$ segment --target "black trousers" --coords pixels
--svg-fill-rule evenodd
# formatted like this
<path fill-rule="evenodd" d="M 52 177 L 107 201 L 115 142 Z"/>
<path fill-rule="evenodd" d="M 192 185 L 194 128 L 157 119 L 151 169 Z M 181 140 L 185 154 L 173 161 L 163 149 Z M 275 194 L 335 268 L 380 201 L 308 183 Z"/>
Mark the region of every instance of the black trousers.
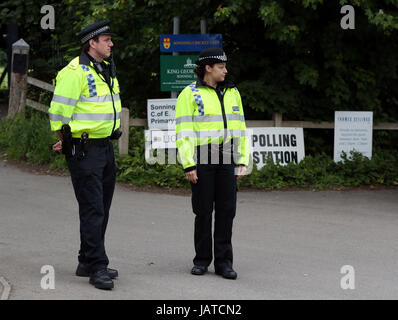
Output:
<path fill-rule="evenodd" d="M 197 170 L 198 180 L 196 184 L 191 183 L 192 193 L 192 205 L 195 216 L 194 237 L 195 250 L 196 254 L 193 260 L 194 265 L 209 266 L 213 258 L 212 252 L 213 248 L 212 241 L 212 214 L 214 209 L 215 213 L 214 230 L 214 265 L 216 269 L 227 267 L 232 267 L 233 259 L 232 241 L 231 243 L 233 220 L 236 213 L 236 178 L 234 170 L 235 164 L 197 164 Z"/>
<path fill-rule="evenodd" d="M 75 154 L 71 157 L 67 157 L 67 162 L 70 172 L 75 194 L 79 207 L 80 231 L 80 248 L 78 258 L 79 262 L 87 265 L 90 271 L 93 272 L 107 267 L 109 261 L 105 251 L 105 235 L 109 217 L 109 212 L 115 187 L 116 175 L 113 147 L 112 143 L 108 141 L 105 145 L 85 145 L 86 153 L 84 159 L 79 159 L 80 146 L 75 144 Z"/>

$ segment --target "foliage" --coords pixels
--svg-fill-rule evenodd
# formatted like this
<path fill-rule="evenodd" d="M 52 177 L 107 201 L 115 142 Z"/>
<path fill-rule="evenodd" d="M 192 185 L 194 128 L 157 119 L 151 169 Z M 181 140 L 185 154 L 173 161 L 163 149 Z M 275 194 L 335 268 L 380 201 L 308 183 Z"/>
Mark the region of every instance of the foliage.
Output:
<path fill-rule="evenodd" d="M 274 112 L 281 112 L 285 120 L 298 120 L 333 121 L 335 110 L 373 111 L 375 123 L 398 121 L 398 19 L 398 0 L 341 0 L 337 1 L 315 0 L 202 0 L 117 0 L 113 1 L 95 0 L 72 0 L 54 1 L 55 15 L 55 30 L 42 30 L 40 26 L 42 2 L 31 0 L 3 0 L 0 4 L 0 25 L 13 21 L 19 22 L 20 36 L 31 45 L 29 64 L 29 75 L 53 84 L 58 71 L 80 52 L 80 45 L 76 35 L 82 28 L 95 21 L 110 19 L 115 46 L 113 51 L 121 87 L 121 97 L 124 107 L 129 107 L 132 117 L 146 117 L 146 99 L 169 97 L 169 93 L 160 92 L 159 34 L 172 33 L 172 18 L 179 15 L 181 23 L 180 33 L 199 33 L 200 19 L 207 19 L 207 33 L 222 33 L 223 45 L 229 59 L 228 67 L 229 75 L 236 83 L 242 95 L 247 119 L 269 119 Z M 371 161 L 354 154 L 344 164 L 335 164 L 331 159 L 333 144 L 333 130 L 304 129 L 307 157 L 298 165 L 280 166 L 272 163 L 239 181 L 242 186 L 276 188 L 291 186 L 318 186 L 372 184 L 395 185 L 397 163 L 396 148 L 398 137 L 396 132 L 374 131 L 374 155 Z M 48 122 L 33 112 L 27 113 L 26 119 L 2 120 L 0 127 L 0 148 L 10 156 L 38 163 L 52 163 L 56 168 L 65 167 L 63 157 L 47 150 L 56 137 L 49 131 Z M 182 169 L 177 165 L 150 165 L 146 163 L 144 153 L 144 137 L 141 129 L 131 128 L 129 156 L 123 157 L 117 156 L 118 180 L 140 185 L 148 183 L 171 187 L 188 187 Z M 344 30 L 340 27 L 341 7 L 347 3 L 355 7 L 355 30 Z M 52 94 L 30 88 L 29 96 L 48 105 Z M 0 61 L 4 61 L 4 52 L 0 57 Z"/>
<path fill-rule="evenodd" d="M 290 163 L 284 166 L 274 163 L 268 159 L 267 165 L 260 169 L 254 168 L 251 174 L 243 178 L 240 182 L 241 187 L 276 189 L 291 187 L 306 187 L 319 188 L 341 186 L 382 185 L 398 185 L 398 153 L 389 153 L 378 150 L 374 150 L 374 155 L 370 160 L 359 153 L 353 152 L 342 156 L 343 160 L 336 163 L 330 157 L 323 153 L 315 156 L 307 156 L 298 164 Z"/>
<path fill-rule="evenodd" d="M 259 170 L 254 166 L 252 173 L 238 181 L 240 187 L 268 189 L 280 189 L 290 187 L 310 187 L 319 188 L 337 186 L 384 185 L 392 186 L 398 184 L 398 151 L 385 152 L 377 146 L 373 151 L 373 156 L 371 160 L 358 153 L 352 153 L 343 157 L 344 161 L 334 163 L 331 157 L 323 153 L 314 156 L 308 155 L 298 164 L 290 163 L 286 167 L 268 160 L 267 165 Z M 51 164 L 50 169 L 67 170 L 64 156 L 51 151 L 51 145 L 57 141 L 56 135 L 50 131 L 48 119 L 38 112 L 28 109 L 24 116 L 18 115 L 13 118 L 4 118 L 0 124 L 0 148 L 11 158 L 17 160 L 24 160 L 36 164 Z M 144 132 L 142 128 L 131 127 L 129 134 L 129 154 L 123 156 L 119 155 L 116 142 L 115 151 L 118 181 L 140 186 L 147 185 L 153 185 L 168 188 L 188 188 L 189 184 L 186 179 L 184 172 L 180 164 L 166 164 L 170 161 L 166 158 L 165 164 L 150 164 L 146 161 Z"/>
<path fill-rule="evenodd" d="M 145 142 L 144 133 L 142 129 L 135 127 L 131 127 L 129 141 L 131 141 L 128 155 L 123 157 L 117 156 L 118 177 L 119 181 L 127 182 L 136 185 L 155 185 L 163 187 L 170 187 L 174 188 L 183 187 L 188 187 L 189 183 L 186 181 L 184 172 L 181 166 L 177 164 L 167 164 L 169 159 L 165 158 L 165 164 L 148 164 L 145 158 Z"/>
<path fill-rule="evenodd" d="M 6 75 L 2 82 L 0 84 L 0 90 L 7 90 L 8 84 L 8 75 Z M 0 77 L 3 72 L 5 68 L 0 66 Z"/>
<path fill-rule="evenodd" d="M 66 164 L 63 156 L 58 155 L 51 151 L 51 147 L 57 140 L 56 135 L 51 132 L 48 119 L 42 113 L 29 109 L 24 114 L 20 114 L 12 118 L 3 118 L 0 123 L 0 149 L 4 151 L 9 158 L 16 160 L 25 160 L 34 164 L 44 164 L 51 163 L 50 169 L 57 169 L 66 170 Z"/>
<path fill-rule="evenodd" d="M 94 0 L 88 1 L 66 0 L 53 3 L 56 16 L 55 30 L 41 30 L 40 21 L 44 14 L 39 13 L 42 3 L 32 0 L 4 0 L 0 5 L 0 25 L 12 20 L 18 21 L 21 35 L 31 46 L 30 72 L 32 76 L 48 82 L 54 81 L 57 71 L 81 51 L 76 34 L 88 24 L 105 18 L 110 19 L 115 41 L 114 53 L 121 87 L 121 97 L 124 105 L 130 109 L 132 116 L 146 117 L 146 99 L 168 97 L 168 93 L 160 92 L 159 34 L 172 33 L 172 18 L 179 15 L 181 22 L 180 33 L 198 33 L 201 18 L 207 19 L 207 33 L 222 33 L 223 45 L 230 59 L 229 70 L 230 76 L 237 84 L 243 97 L 247 119 L 269 119 L 273 112 L 281 112 L 286 120 L 333 120 L 334 110 L 352 110 L 373 111 L 375 121 L 396 121 L 398 117 L 398 93 L 395 89 L 398 84 L 398 40 L 398 2 L 394 0 L 344 0 L 336 1 L 314 0 L 226 0 L 222 2 L 213 0 L 164 1 L 160 0 L 120 0 L 112 1 Z M 355 30 L 344 30 L 340 28 L 341 7 L 346 4 L 353 5 L 355 10 Z"/>
<path fill-rule="evenodd" d="M 318 154 L 314 156 L 308 155 L 298 164 L 291 163 L 285 166 L 268 160 L 267 165 L 259 170 L 254 166 L 252 173 L 239 181 L 239 187 L 275 189 L 280 189 L 288 187 L 296 187 L 300 188 L 307 187 L 321 188 L 326 187 L 337 186 L 384 185 L 398 185 L 398 151 L 384 152 L 376 146 L 371 160 L 355 152 L 343 156 L 344 161 L 335 163 L 332 158 L 324 153 Z M 166 157 L 166 165 L 155 164 L 150 166 L 145 159 L 145 142 L 144 133 L 141 128 L 130 127 L 130 145 L 129 154 L 122 158 L 117 156 L 118 176 L 119 181 L 127 182 L 136 185 L 154 185 L 175 188 L 185 188 L 190 187 L 180 164 L 169 164 Z"/>
<path fill-rule="evenodd" d="M 239 87 L 246 103 L 251 109 L 269 114 L 276 111 L 283 113 L 285 118 L 296 120 L 333 120 L 334 110 L 373 110 L 376 121 L 389 121 L 398 118 L 396 96 L 393 89 L 397 83 L 397 63 L 394 52 L 397 52 L 397 23 L 398 3 L 394 1 L 350 1 L 355 6 L 355 30 L 341 30 L 340 20 L 343 16 L 340 12 L 341 6 L 349 1 L 292 0 L 248 2 L 235 0 L 229 0 L 215 15 L 216 20 L 224 25 L 224 44 L 231 40 L 233 47 L 231 61 L 237 61 L 238 66 L 232 63 L 231 72 L 241 80 Z M 250 50 L 254 43 L 262 43 L 263 47 L 256 46 L 256 50 Z M 249 29 L 255 39 L 248 41 Z"/>
<path fill-rule="evenodd" d="M 5 51 L 0 51 L 0 67 L 2 68 L 7 65 L 7 56 Z M 1 71 L 3 71 L 2 69 Z"/>

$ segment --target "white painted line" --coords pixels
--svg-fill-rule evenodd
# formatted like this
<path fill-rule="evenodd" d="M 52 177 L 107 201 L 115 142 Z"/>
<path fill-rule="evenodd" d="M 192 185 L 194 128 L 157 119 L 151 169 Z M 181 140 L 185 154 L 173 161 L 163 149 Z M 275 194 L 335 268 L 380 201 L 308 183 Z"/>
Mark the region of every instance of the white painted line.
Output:
<path fill-rule="evenodd" d="M 8 299 L 11 288 L 10 284 L 8 283 L 4 277 L 0 277 L 0 282 L 3 286 L 3 291 L 0 297 L 0 300 L 6 300 Z"/>

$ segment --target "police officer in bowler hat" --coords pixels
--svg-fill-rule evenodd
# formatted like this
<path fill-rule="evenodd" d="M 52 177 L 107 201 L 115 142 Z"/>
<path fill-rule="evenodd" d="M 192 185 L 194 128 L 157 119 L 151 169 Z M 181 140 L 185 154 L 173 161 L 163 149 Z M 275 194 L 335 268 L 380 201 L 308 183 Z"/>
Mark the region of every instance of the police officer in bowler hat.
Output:
<path fill-rule="evenodd" d="M 49 111 L 51 129 L 57 133 L 61 140 L 53 146 L 53 150 L 64 153 L 66 158 L 79 208 L 80 230 L 80 246 L 76 275 L 80 277 L 89 277 L 89 283 L 100 289 L 111 289 L 115 286 L 113 281 L 118 275 L 118 270 L 108 268 L 109 261 L 105 248 L 105 237 L 115 185 L 116 172 L 113 145 L 111 141 L 119 138 L 121 134 L 119 129 L 120 123 L 121 103 L 119 93 L 119 86 L 111 53 L 113 45 L 108 19 L 90 25 L 82 30 L 78 35 L 82 46 L 82 52 L 57 74 L 56 86 Z"/>
<path fill-rule="evenodd" d="M 193 260 L 194 265 L 191 271 L 192 275 L 204 275 L 213 259 L 213 238 L 214 240 L 214 263 L 215 273 L 227 279 L 237 279 L 237 274 L 233 268 L 232 231 L 233 221 L 236 211 L 237 178 L 244 176 L 249 160 L 249 150 L 245 133 L 246 127 L 241 98 L 238 90 L 231 80 L 225 79 L 227 74 L 227 57 L 222 48 L 210 48 L 202 51 L 199 56 L 196 69 L 197 81 L 186 87 L 180 94 L 177 100 L 176 111 L 176 123 L 177 145 L 179 157 L 192 190 L 192 207 L 195 215 L 194 232 L 194 238 L 195 256 Z M 214 209 L 214 236 L 212 232 L 212 219 Z"/>

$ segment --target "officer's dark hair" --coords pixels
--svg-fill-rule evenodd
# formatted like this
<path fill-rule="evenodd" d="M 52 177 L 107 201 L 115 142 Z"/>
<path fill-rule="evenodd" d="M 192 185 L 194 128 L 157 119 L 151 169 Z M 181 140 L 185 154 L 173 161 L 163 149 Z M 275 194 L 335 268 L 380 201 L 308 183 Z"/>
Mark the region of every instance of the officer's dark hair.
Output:
<path fill-rule="evenodd" d="M 90 48 L 90 46 L 89 41 L 91 40 L 95 40 L 93 41 L 98 42 L 99 40 L 99 35 L 98 35 L 93 38 L 87 41 L 83 44 L 82 49 L 84 52 L 88 52 Z"/>
<path fill-rule="evenodd" d="M 205 65 L 198 65 L 194 70 L 194 72 L 197 76 L 198 78 L 203 80 L 206 70 L 205 69 Z M 211 67 L 213 67 L 215 63 L 211 64 L 206 64 L 209 65 Z"/>

